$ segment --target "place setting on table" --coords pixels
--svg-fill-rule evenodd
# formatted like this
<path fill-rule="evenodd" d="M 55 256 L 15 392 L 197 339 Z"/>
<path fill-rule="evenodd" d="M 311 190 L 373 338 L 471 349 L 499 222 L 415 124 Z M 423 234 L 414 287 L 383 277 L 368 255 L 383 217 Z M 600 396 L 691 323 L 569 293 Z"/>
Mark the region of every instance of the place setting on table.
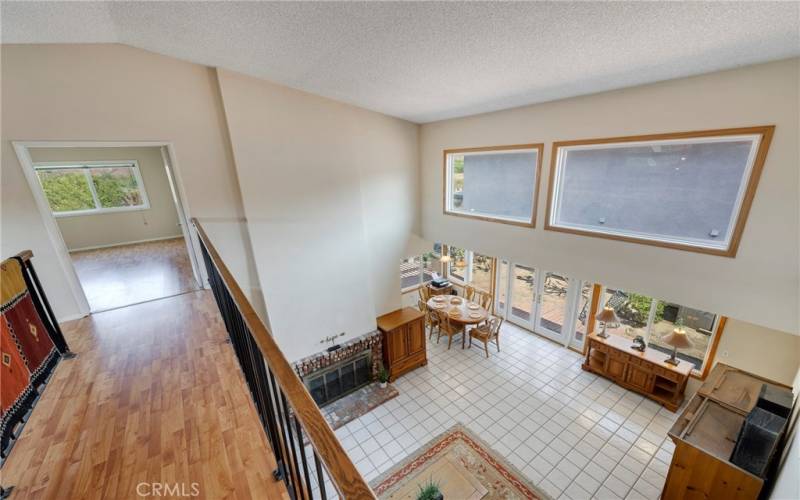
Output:
<path fill-rule="evenodd" d="M 467 325 L 472 325 L 480 323 L 484 321 L 488 318 L 488 311 L 477 303 L 469 301 L 462 297 L 456 296 L 438 295 L 430 298 L 427 302 L 427 306 L 434 311 L 444 311 L 451 321 Z"/>

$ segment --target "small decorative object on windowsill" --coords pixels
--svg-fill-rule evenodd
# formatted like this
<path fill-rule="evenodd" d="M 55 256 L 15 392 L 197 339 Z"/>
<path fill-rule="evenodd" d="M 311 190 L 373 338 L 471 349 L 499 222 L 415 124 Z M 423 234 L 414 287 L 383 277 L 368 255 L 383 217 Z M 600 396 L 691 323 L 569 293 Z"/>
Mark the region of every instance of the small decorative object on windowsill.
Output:
<path fill-rule="evenodd" d="M 676 326 L 673 332 L 661 338 L 662 342 L 673 347 L 672 355 L 664 361 L 667 363 L 676 366 L 681 362 L 676 358 L 678 348 L 684 349 L 692 347 L 693 345 L 682 325 L 682 321 L 679 320 L 676 324 Z"/>
<path fill-rule="evenodd" d="M 378 373 L 378 378 L 380 383 L 380 387 L 382 388 L 386 388 L 388 384 L 389 377 L 389 373 L 385 368 L 382 364 Z"/>
<path fill-rule="evenodd" d="M 645 352 L 647 345 L 645 341 L 644 340 L 643 336 L 639 335 L 640 336 L 636 336 L 633 340 L 634 345 L 631 346 L 632 349 L 642 352 Z"/>
<path fill-rule="evenodd" d="M 417 496 L 417 500 L 443 500 L 443 495 L 437 482 L 430 479 L 423 484 L 419 486 L 419 492 Z"/>
<path fill-rule="evenodd" d="M 607 338 L 610 336 L 606 332 L 606 327 L 609 326 L 612 328 L 615 328 L 619 326 L 619 319 L 616 314 L 613 308 L 605 306 L 601 312 L 597 314 L 595 318 L 602 324 L 602 328 L 601 332 L 596 335 L 600 338 Z"/>

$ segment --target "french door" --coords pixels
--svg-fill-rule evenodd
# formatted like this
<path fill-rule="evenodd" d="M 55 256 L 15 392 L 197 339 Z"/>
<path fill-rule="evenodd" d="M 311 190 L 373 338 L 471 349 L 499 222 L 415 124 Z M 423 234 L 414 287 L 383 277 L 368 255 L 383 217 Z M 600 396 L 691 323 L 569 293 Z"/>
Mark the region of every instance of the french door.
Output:
<path fill-rule="evenodd" d="M 498 263 L 495 312 L 511 322 L 564 345 L 571 345 L 577 348 L 582 348 L 584 336 L 581 332 L 581 322 L 579 316 L 590 299 L 586 297 L 587 286 L 591 294 L 591 284 L 570 278 L 562 274 L 500 259 Z M 585 325 L 587 310 L 583 319 Z"/>

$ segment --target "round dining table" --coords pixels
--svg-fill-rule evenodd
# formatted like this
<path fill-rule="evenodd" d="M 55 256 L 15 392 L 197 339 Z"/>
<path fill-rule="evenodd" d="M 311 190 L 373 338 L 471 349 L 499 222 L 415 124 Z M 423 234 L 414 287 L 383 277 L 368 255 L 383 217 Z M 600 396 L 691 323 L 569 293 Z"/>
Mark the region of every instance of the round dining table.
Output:
<path fill-rule="evenodd" d="M 464 326 L 464 332 L 462 335 L 462 349 L 464 348 L 466 335 L 468 334 L 467 329 L 469 325 L 476 325 L 486 320 L 489 314 L 487 310 L 474 302 L 471 302 L 462 297 L 445 295 L 440 295 L 431 297 L 426 304 L 428 308 L 434 311 L 444 311 L 448 316 L 451 322 L 458 323 Z"/>

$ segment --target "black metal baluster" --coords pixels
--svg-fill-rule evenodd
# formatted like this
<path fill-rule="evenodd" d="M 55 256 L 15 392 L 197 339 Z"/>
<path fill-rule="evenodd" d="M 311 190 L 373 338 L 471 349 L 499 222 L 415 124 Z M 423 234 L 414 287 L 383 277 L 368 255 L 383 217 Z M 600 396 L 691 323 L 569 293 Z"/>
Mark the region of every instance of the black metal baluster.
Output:
<path fill-rule="evenodd" d="M 317 479 L 322 500 L 327 500 L 327 496 L 321 463 L 316 451 L 313 452 L 314 458 L 316 471 L 317 475 Z"/>
<path fill-rule="evenodd" d="M 293 463 L 296 463 L 293 457 L 294 451 L 292 448 L 293 444 L 287 440 L 287 429 L 289 424 L 284 418 L 284 413 L 281 407 L 281 402 L 283 394 L 274 376 L 270 371 L 271 380 L 277 420 L 281 435 L 282 435 L 285 452 L 284 471 L 286 477 L 291 479 L 291 483 L 296 494 L 299 487 L 296 471 L 292 466 Z"/>
<path fill-rule="evenodd" d="M 284 394 L 281 390 L 281 399 L 284 416 L 284 421 L 286 424 L 290 446 L 292 447 L 292 458 L 293 472 L 298 481 L 300 483 L 300 470 L 297 458 L 297 451 L 294 446 L 294 435 L 291 424 L 291 416 L 289 412 L 289 408 Z M 300 489 L 301 498 L 305 498 L 305 488 L 299 483 Z M 301 449 L 302 447 L 302 442 L 298 442 Z"/>
<path fill-rule="evenodd" d="M 295 416 L 295 422 L 298 442 L 299 444 L 301 457 L 306 490 L 311 495 L 311 482 L 309 477 L 309 473 L 307 460 L 305 451 L 305 447 L 303 443 L 303 437 L 302 426 L 299 420 Z"/>

